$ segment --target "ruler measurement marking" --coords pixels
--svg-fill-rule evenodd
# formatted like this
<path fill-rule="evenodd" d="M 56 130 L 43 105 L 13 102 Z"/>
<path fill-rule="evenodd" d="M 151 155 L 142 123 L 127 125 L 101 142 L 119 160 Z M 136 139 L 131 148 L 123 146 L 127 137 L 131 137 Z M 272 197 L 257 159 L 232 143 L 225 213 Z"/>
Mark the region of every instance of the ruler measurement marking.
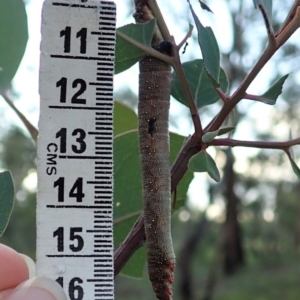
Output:
<path fill-rule="evenodd" d="M 99 110 L 100 112 L 101 108 L 97 107 L 85 107 L 67 106 L 55 105 L 51 105 L 47 107 L 50 107 L 48 108 L 55 109 L 62 109 L 79 110 Z M 110 109 L 111 111 L 111 108 Z"/>
<path fill-rule="evenodd" d="M 89 135 L 99 135 L 102 133 L 96 132 L 88 132 Z M 103 145 L 103 143 L 101 143 L 97 142 L 97 144 Z M 105 144 L 109 144 L 111 143 L 107 143 Z"/>
<path fill-rule="evenodd" d="M 107 76 L 98 75 L 102 77 L 97 77 L 98 83 L 97 81 L 97 85 L 104 85 L 113 86 L 113 80 Z M 97 89 L 101 89 L 100 87 Z"/>
<path fill-rule="evenodd" d="M 99 7 L 96 6 L 82 5 L 78 4 L 62 3 L 57 2 L 53 2 L 52 5 L 55 6 L 60 6 L 70 8 L 85 8 L 94 9 Z"/>
<path fill-rule="evenodd" d="M 105 16 L 101 15 L 100 18 L 100 20 L 111 21 L 114 19 L 112 17 L 108 17 L 104 15 Z M 111 40 L 113 39 L 108 39 Z"/>
<path fill-rule="evenodd" d="M 95 125 L 102 125 L 105 127 L 102 127 L 106 130 L 109 129 L 113 129 L 113 124 L 111 120 L 107 120 L 103 119 L 105 120 L 101 120 L 101 122 L 95 122 Z"/>
<path fill-rule="evenodd" d="M 98 125 L 102 125 L 104 129 L 104 130 L 113 129 L 112 123 L 104 122 L 97 122 L 95 123 L 98 127 Z"/>
<path fill-rule="evenodd" d="M 102 241 L 103 242 L 99 242 L 102 244 L 99 245 L 95 244 L 94 247 L 97 248 L 97 247 L 106 248 L 104 247 L 111 248 L 113 245 L 113 243 L 107 243 L 107 244 Z"/>
<path fill-rule="evenodd" d="M 96 87 L 96 91 L 105 91 L 107 90 L 102 87 Z M 105 94 L 107 95 L 111 95 L 112 97 L 113 93 L 109 92 L 106 92 Z M 97 77 L 97 80 L 101 80 L 101 77 Z"/>
<path fill-rule="evenodd" d="M 103 60 L 99 57 L 85 56 L 84 56 L 64 55 L 53 54 L 49 56 L 52 58 L 56 58 L 67 59 L 84 60 L 92 60 L 101 61 Z M 104 63 L 104 61 L 101 65 L 113 66 L 113 62 L 111 63 Z"/>
<path fill-rule="evenodd" d="M 98 257 L 96 258 L 105 257 L 109 258 L 113 256 L 111 255 L 93 254 L 80 255 L 68 254 L 48 254 L 45 256 L 50 258 L 53 257 L 61 258 L 65 257 L 80 258 L 93 258 Z M 93 251 L 96 252 L 112 252 L 109 250 L 104 250 L 102 251 Z"/>
<path fill-rule="evenodd" d="M 103 193 L 103 191 L 95 191 L 95 194 L 104 194 Z M 95 199 L 106 199 L 108 198 L 101 198 L 101 196 L 97 196 L 97 195 L 95 197 Z M 105 197 L 104 195 L 103 197 Z M 98 197 L 99 198 L 97 198 L 97 197 Z"/>
<path fill-rule="evenodd" d="M 95 230 L 88 230 L 85 232 L 90 233 L 99 233 L 108 232 L 112 232 L 112 227 L 110 231 L 97 230 L 93 229 Z M 105 228 L 109 228 L 109 226 L 107 227 L 102 227 Z"/>
<path fill-rule="evenodd" d="M 90 279 L 86 281 L 89 282 L 101 282 L 105 281 L 106 283 L 106 280 L 104 279 L 100 279 L 96 278 L 98 279 L 94 278 L 96 279 Z M 103 300 L 107 300 L 105 299 L 100 299 Z M 101 286 L 103 285 L 98 285 Z M 96 298 L 95 300 L 97 300 Z M 108 300 L 110 300 L 109 298 Z"/>
<path fill-rule="evenodd" d="M 81 8 L 98 9 L 99 7 L 99 6 L 93 5 L 74 4 L 66 3 L 56 2 L 53 2 L 52 5 L 55 6 L 61 6 L 71 8 Z M 107 2 L 101 1 L 100 6 L 103 10 L 104 8 L 109 9 L 113 11 L 117 11 L 114 8 L 113 9 L 110 2 Z"/>
<path fill-rule="evenodd" d="M 111 206 L 107 206 L 91 205 L 86 206 L 88 205 L 46 205 L 47 208 L 60 208 L 58 209 L 62 208 L 77 209 L 97 209 L 101 208 L 103 209 L 107 208 L 111 208 Z"/>
<path fill-rule="evenodd" d="M 93 169 L 94 175 L 90 176 L 95 180 L 89 180 L 83 171 L 83 184 L 95 186 L 90 192 L 94 196 L 89 198 L 87 205 L 53 204 L 53 200 L 45 204 L 46 208 L 53 211 L 58 208 L 61 212 L 72 208 L 75 212 L 93 211 L 95 220 L 90 220 L 91 228 L 87 229 L 82 226 L 84 234 L 92 234 L 93 245 L 90 245 L 92 253 L 82 254 L 45 253 L 45 257 L 61 259 L 92 258 L 94 262 L 93 271 L 88 277 L 83 278 L 84 282 L 89 282 L 93 284 L 95 290 L 84 290 L 84 299 L 97 300 L 114 300 L 113 280 L 114 276 L 113 261 L 113 225 L 112 221 L 113 207 L 112 201 L 113 197 L 113 139 L 113 95 L 114 51 L 116 38 L 115 33 L 115 26 L 116 8 L 112 2 L 104 1 L 90 1 L 90 5 L 71 3 L 76 0 L 68 0 L 70 3 L 46 1 L 58 10 L 59 14 L 73 13 L 67 9 L 77 10 L 85 9 L 86 14 L 97 14 L 98 28 L 94 28 L 95 22 L 86 23 L 85 28 L 92 39 L 87 40 L 86 48 L 90 50 L 89 45 L 97 44 L 93 52 L 79 52 L 87 55 L 72 55 L 73 47 L 71 43 L 71 51 L 63 51 L 71 53 L 61 53 L 57 51 L 50 52 L 48 59 L 59 59 L 63 65 L 65 61 L 77 60 L 87 72 L 93 68 L 95 73 L 94 81 L 84 78 L 85 71 L 81 76 L 91 88 L 91 92 L 96 96 L 89 100 L 93 105 L 84 106 L 55 104 L 50 96 L 51 105 L 45 106 L 49 111 L 62 110 L 68 115 L 76 112 L 76 118 L 88 111 L 94 112 L 94 124 L 86 123 L 79 128 L 91 137 L 95 147 L 90 148 L 87 143 L 87 149 L 93 151 L 83 153 L 79 155 L 69 150 L 55 154 L 56 162 L 56 168 L 60 167 L 60 161 L 71 159 L 73 165 L 86 161 L 87 169 L 94 165 Z M 60 34 L 66 45 L 68 32 L 63 19 L 69 19 L 68 28 L 81 23 L 70 17 L 57 19 L 62 23 Z M 69 131 L 69 121 L 63 123 L 58 119 L 58 123 Z M 72 172 L 66 173 L 59 173 L 60 179 L 63 174 L 66 181 Z M 50 21 L 42 26 L 51 28 Z M 86 15 L 77 14 L 81 18 L 86 18 Z M 75 39 L 73 31 L 70 39 Z M 96 61 L 94 66 L 89 62 Z M 76 259 L 76 269 L 79 263 Z M 75 269 L 72 275 L 77 275 Z M 94 92 L 91 86 L 95 86 Z M 68 197 L 65 195 L 65 203 Z M 53 119 L 55 121 L 55 113 Z"/>
<path fill-rule="evenodd" d="M 96 82 L 90 82 L 89 85 L 92 85 L 97 86 L 102 85 L 102 83 Z M 102 79 L 104 82 L 103 78 Z"/>
<path fill-rule="evenodd" d="M 112 177 L 107 177 L 107 181 L 101 181 L 89 182 L 88 180 L 87 184 L 101 184 L 107 182 L 109 182 L 111 178 Z"/>
<path fill-rule="evenodd" d="M 83 156 L 67 155 L 59 155 L 58 158 L 63 159 L 77 159 L 92 160 L 96 160 L 106 158 L 104 159 L 110 158 L 107 156 Z M 112 157 L 112 156 L 110 157 L 111 159 Z M 111 161 L 110 159 L 109 161 Z"/>
<path fill-rule="evenodd" d="M 111 35 L 111 32 L 114 31 L 111 27 L 111 29 L 106 27 L 102 27 L 101 30 L 102 31 L 92 31 L 91 34 L 94 35 Z M 109 56 L 109 53 L 108 54 Z"/>
<path fill-rule="evenodd" d="M 110 198 L 96 198 L 99 199 L 104 199 L 101 201 L 98 200 L 98 203 L 101 204 L 108 204 L 108 200 L 110 199 L 111 201 L 112 196 L 111 198 L 111 194 L 110 196 L 109 194 Z M 107 197 L 109 196 L 107 195 L 106 195 Z"/>

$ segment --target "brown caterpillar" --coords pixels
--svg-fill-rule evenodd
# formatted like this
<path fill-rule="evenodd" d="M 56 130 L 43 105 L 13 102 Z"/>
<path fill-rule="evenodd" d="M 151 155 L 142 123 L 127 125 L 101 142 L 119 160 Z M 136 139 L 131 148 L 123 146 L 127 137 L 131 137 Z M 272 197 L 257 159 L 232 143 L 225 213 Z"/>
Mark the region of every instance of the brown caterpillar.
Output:
<path fill-rule="evenodd" d="M 175 260 L 175 256 L 172 243 L 171 232 L 171 182 L 169 158 L 169 132 L 168 128 L 170 97 L 171 89 L 171 69 L 169 65 L 156 58 L 150 56 L 146 56 L 140 61 L 138 119 L 139 119 L 139 142 L 142 172 L 143 199 L 148 268 L 149 277 L 152 283 L 157 298 L 163 300 L 172 300 L 172 284 L 174 280 Z M 144 22 L 149 20 L 153 16 L 145 3 L 148 1 L 135 1 L 140 3 L 136 7 L 135 19 L 139 22 Z M 156 43 L 153 47 L 162 52 L 169 53 L 171 47 L 169 42 L 163 41 L 158 44 L 161 37 L 157 32 L 152 40 Z"/>

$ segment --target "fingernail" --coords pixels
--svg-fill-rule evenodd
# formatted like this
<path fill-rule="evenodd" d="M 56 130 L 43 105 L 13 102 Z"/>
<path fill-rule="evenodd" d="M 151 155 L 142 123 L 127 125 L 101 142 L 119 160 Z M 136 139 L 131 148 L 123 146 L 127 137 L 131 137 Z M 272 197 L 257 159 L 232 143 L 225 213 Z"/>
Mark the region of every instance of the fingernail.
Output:
<path fill-rule="evenodd" d="M 18 286 L 10 297 L 16 296 L 16 298 L 9 298 L 6 300 L 15 300 L 19 299 L 26 300 L 41 300 L 39 299 L 48 300 L 68 300 L 63 290 L 59 284 L 55 281 L 49 278 L 45 277 L 36 277 L 26 281 Z"/>
<path fill-rule="evenodd" d="M 25 261 L 28 268 L 29 274 L 29 279 L 35 277 L 35 264 L 33 260 L 29 257 L 23 254 L 19 253 L 20 255 L 24 260 Z"/>

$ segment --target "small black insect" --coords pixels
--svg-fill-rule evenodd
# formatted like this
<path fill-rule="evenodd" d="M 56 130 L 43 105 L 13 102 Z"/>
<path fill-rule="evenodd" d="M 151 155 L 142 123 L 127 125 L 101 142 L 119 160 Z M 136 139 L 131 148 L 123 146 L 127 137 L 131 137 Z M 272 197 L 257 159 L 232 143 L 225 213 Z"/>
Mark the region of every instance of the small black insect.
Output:
<path fill-rule="evenodd" d="M 152 138 L 153 136 L 153 135 L 156 131 L 156 125 L 155 127 L 156 118 L 154 117 L 152 118 L 151 118 L 147 120 L 148 122 L 148 132 L 151 136 Z"/>
<path fill-rule="evenodd" d="M 186 49 L 188 45 L 188 42 L 186 42 L 182 53 L 183 55 L 186 51 Z"/>

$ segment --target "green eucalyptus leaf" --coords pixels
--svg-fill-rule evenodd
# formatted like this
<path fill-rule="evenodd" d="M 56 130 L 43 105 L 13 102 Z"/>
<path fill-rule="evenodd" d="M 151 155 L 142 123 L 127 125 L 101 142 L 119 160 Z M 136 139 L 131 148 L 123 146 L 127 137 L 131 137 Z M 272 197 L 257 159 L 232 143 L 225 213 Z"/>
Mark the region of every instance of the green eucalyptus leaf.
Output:
<path fill-rule="evenodd" d="M 259 99 L 259 101 L 268 104 L 273 105 L 275 104 L 278 97 L 282 92 L 283 85 L 286 79 L 288 78 L 289 74 L 286 74 L 274 83 L 265 93 L 258 97 L 263 99 Z"/>
<path fill-rule="evenodd" d="M 126 70 L 132 66 L 137 62 L 144 56 L 145 56 L 145 52 L 132 44 L 118 35 L 118 32 L 121 32 L 135 41 L 147 47 L 151 47 L 151 43 L 153 35 L 156 22 L 154 18 L 152 20 L 146 23 L 142 24 L 129 24 L 124 26 L 117 29 L 116 45 L 115 60 L 115 74 L 121 73 Z"/>
<path fill-rule="evenodd" d="M 214 131 L 205 133 L 202 137 L 202 141 L 205 143 L 209 143 L 217 136 L 219 136 L 225 134 L 234 130 L 236 128 L 234 127 L 224 127 Z"/>
<path fill-rule="evenodd" d="M 205 10 L 209 11 L 209 12 L 213 13 L 213 12 L 207 4 L 200 0 L 198 0 L 202 9 Z"/>
<path fill-rule="evenodd" d="M 191 92 L 198 108 L 208 105 L 212 104 L 219 100 L 220 98 L 216 92 L 209 79 L 204 69 L 203 59 L 197 59 L 182 64 L 183 69 L 188 81 Z M 185 99 L 185 95 L 177 76 L 175 72 L 172 72 L 172 86 L 171 95 L 177 100 L 183 104 L 188 105 Z M 223 69 L 221 69 L 219 78 L 220 82 L 220 87 L 223 92 L 226 93 L 228 86 L 228 82 L 227 77 Z"/>
<path fill-rule="evenodd" d="M 292 168 L 294 172 L 298 178 L 299 180 L 300 178 L 300 170 L 299 168 L 293 159 L 290 155 L 288 155 Z"/>
<path fill-rule="evenodd" d="M 205 143 L 210 143 L 218 134 L 218 130 L 214 131 L 205 133 L 202 137 L 202 141 Z"/>
<path fill-rule="evenodd" d="M 25 51 L 28 38 L 27 17 L 23 0 L 0 0 L 0 89 L 4 90 L 8 88 L 17 71 Z"/>
<path fill-rule="evenodd" d="M 210 27 L 204 27 L 198 18 L 193 9 L 190 3 L 189 3 L 192 14 L 198 31 L 198 42 L 201 49 L 205 67 L 205 71 L 207 72 L 209 78 L 214 86 L 219 87 L 220 85 L 219 81 L 220 69 L 220 54 L 218 45 L 216 39 L 212 30 Z"/>
<path fill-rule="evenodd" d="M 193 171 L 194 172 L 207 172 L 211 178 L 217 182 L 221 181 L 220 180 L 220 175 L 217 167 L 214 160 L 212 158 L 205 150 L 201 151 L 190 158 L 188 165 L 189 170 Z"/>
<path fill-rule="evenodd" d="M 140 247 L 130 258 L 126 264 L 122 269 L 120 273 L 121 275 L 137 279 L 137 278 L 141 279 L 143 276 L 143 270 L 145 265 L 146 259 L 146 247 Z M 121 222 L 114 224 L 114 242 L 115 248 L 124 240 L 130 231 L 137 220 L 138 216 L 132 216 L 134 217 L 129 217 L 125 220 Z M 127 198 L 123 200 L 130 200 L 130 198 L 125 197 Z"/>
<path fill-rule="evenodd" d="M 137 129 L 137 124 L 138 122 L 136 113 L 130 107 L 123 103 L 119 101 L 115 101 L 114 104 L 114 132 L 114 136 L 128 131 L 131 130 Z"/>
<path fill-rule="evenodd" d="M 5 171 L 5 172 L 0 173 L 0 236 L 3 234 L 7 226 L 13 207 L 15 194 L 14 187 L 14 183 L 10 172 L 9 171 Z"/>
<path fill-rule="evenodd" d="M 237 113 L 237 108 L 235 107 L 230 113 L 226 121 L 226 125 L 229 127 L 235 127 L 237 123 L 236 117 Z"/>
<path fill-rule="evenodd" d="M 231 132 L 234 130 L 235 130 L 236 127 L 232 126 L 230 127 L 223 127 L 218 130 L 219 132 L 218 131 L 218 136 Z"/>
<path fill-rule="evenodd" d="M 115 224 L 114 231 L 114 245 L 116 247 L 125 239 L 133 225 L 142 211 L 142 192 L 141 169 L 138 145 L 138 133 L 133 131 L 116 136 L 114 140 L 114 220 Z M 136 252 L 122 270 L 120 274 L 141 279 L 146 259 L 146 253 L 144 247 Z M 180 207 L 184 202 L 189 185 L 193 177 L 192 172 L 187 172 L 180 182 L 177 188 L 177 197 L 176 208 Z M 170 133 L 170 161 L 173 162 L 181 148 L 185 138 L 176 134 Z"/>

